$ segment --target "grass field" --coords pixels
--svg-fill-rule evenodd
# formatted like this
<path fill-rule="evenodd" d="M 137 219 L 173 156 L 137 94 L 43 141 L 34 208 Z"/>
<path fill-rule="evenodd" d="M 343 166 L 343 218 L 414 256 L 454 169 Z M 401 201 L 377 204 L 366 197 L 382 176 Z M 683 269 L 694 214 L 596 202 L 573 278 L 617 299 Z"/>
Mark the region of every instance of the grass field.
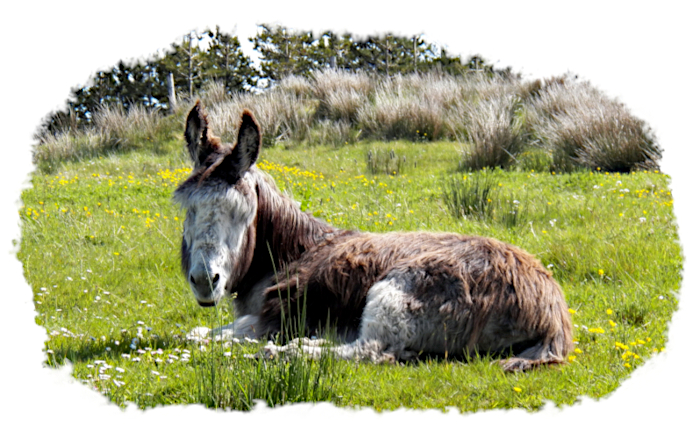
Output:
<path fill-rule="evenodd" d="M 675 294 L 680 284 L 682 262 L 667 175 L 657 172 L 618 174 L 584 171 L 562 174 L 535 169 L 537 153 L 520 153 L 520 169 L 459 172 L 459 145 L 452 142 L 364 142 L 339 147 L 323 146 L 274 147 L 265 149 L 258 164 L 309 212 L 340 227 L 374 231 L 449 231 L 494 237 L 519 246 L 536 255 L 563 287 L 574 318 L 576 349 L 565 366 L 507 375 L 486 356 L 463 362 L 437 359 L 406 365 L 377 365 L 330 360 L 254 361 L 243 356 L 258 350 L 262 344 L 247 342 L 198 345 L 184 338 L 193 327 L 231 323 L 234 315 L 223 305 L 213 310 L 198 307 L 180 270 L 179 249 L 183 214 L 170 198 L 176 184 L 188 175 L 189 166 L 180 140 L 156 151 L 140 150 L 64 164 L 50 173 L 37 172 L 23 196 L 20 260 L 35 295 L 37 322 L 48 330 L 47 362 L 51 367 L 73 362 L 75 377 L 122 406 L 131 401 L 144 408 L 165 404 L 202 403 L 215 408 L 249 409 L 257 398 L 271 404 L 324 400 L 340 406 L 369 406 L 376 409 L 457 407 L 462 411 L 510 407 L 537 409 L 548 399 L 565 406 L 584 394 L 596 398 L 609 394 L 646 359 L 664 348 L 666 327 L 677 306 Z"/>

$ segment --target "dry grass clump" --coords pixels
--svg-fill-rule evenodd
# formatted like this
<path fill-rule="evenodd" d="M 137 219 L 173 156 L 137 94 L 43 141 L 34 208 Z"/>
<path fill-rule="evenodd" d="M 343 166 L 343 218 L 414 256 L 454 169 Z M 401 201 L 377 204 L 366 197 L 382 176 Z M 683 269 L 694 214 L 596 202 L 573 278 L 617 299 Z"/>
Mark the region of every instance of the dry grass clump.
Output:
<path fill-rule="evenodd" d="M 471 170 L 478 170 L 485 167 L 492 168 L 497 166 L 505 168 L 512 164 L 516 159 L 516 155 L 523 149 L 525 141 L 521 121 L 516 114 L 522 104 L 516 96 L 495 96 L 489 100 L 483 100 L 473 105 L 464 105 L 462 115 L 466 136 L 467 143 L 462 149 L 462 167 Z"/>
<path fill-rule="evenodd" d="M 438 139 L 445 136 L 444 111 L 437 100 L 429 100 L 421 101 L 418 91 L 406 89 L 394 89 L 390 81 L 386 81 L 379 87 L 372 103 L 367 103 L 359 110 L 358 125 L 365 132 L 375 138 L 388 140 L 399 139 L 414 139 L 422 137 L 432 140 Z"/>
<path fill-rule="evenodd" d="M 209 82 L 199 91 L 199 97 L 202 101 L 210 106 L 216 104 L 225 103 L 231 99 L 231 95 L 226 90 L 225 85 L 221 82 Z M 178 109 L 187 108 L 191 105 L 191 101 L 185 101 L 184 103 L 180 103 Z"/>
<path fill-rule="evenodd" d="M 213 106 L 208 108 L 212 132 L 226 140 L 234 140 L 240 120 L 241 112 L 246 108 L 252 111 L 263 129 L 263 141 L 265 145 L 272 144 L 285 139 L 304 140 L 308 135 L 312 125 L 315 108 L 313 101 L 306 99 L 299 99 L 294 93 L 277 88 L 262 94 L 238 94 L 233 96 L 230 101 Z"/>
<path fill-rule="evenodd" d="M 624 105 L 607 97 L 603 93 L 586 82 L 576 82 L 569 77 L 561 81 L 552 82 L 537 91 L 536 95 L 526 107 L 526 119 L 541 145 L 553 154 L 553 168 L 566 171 L 576 168 L 597 169 L 611 171 L 628 172 L 635 169 L 657 169 L 661 153 L 650 127 L 640 119 L 633 116 Z"/>
<path fill-rule="evenodd" d="M 103 106 L 92 117 L 94 126 L 82 131 L 68 131 L 57 135 L 46 134 L 41 137 L 33 152 L 33 160 L 41 169 L 49 169 L 57 163 L 68 161 L 74 161 L 118 151 L 128 151 L 141 148 L 157 149 L 161 141 L 169 140 L 173 129 L 171 120 L 164 119 L 157 111 L 146 109 L 139 105 L 134 105 L 127 112 L 122 106 Z"/>
<path fill-rule="evenodd" d="M 275 88 L 292 95 L 299 99 L 304 99 L 312 97 L 314 92 L 314 88 L 309 80 L 302 76 L 290 75 L 280 80 Z"/>
<path fill-rule="evenodd" d="M 326 120 L 343 121 L 349 123 L 356 123 L 359 109 L 369 101 L 370 96 L 375 88 L 375 80 L 365 72 L 353 73 L 337 70 L 322 70 L 313 75 L 313 92 L 319 103 L 316 113 L 316 118 L 320 121 Z"/>
<path fill-rule="evenodd" d="M 650 128 L 642 121 L 630 115 L 621 104 L 611 103 L 593 110 L 573 109 L 564 114 L 555 116 L 546 131 L 555 153 L 555 165 L 560 166 L 562 170 L 568 170 L 571 165 L 588 169 L 600 168 L 605 171 L 628 172 L 634 169 L 642 169 L 649 170 L 658 169 L 658 161 L 661 156 L 661 150 L 653 139 Z"/>
<path fill-rule="evenodd" d="M 378 84 L 371 101 L 365 104 L 359 112 L 358 123 L 359 127 L 373 137 L 385 139 L 422 139 L 435 140 L 443 138 L 453 138 L 454 134 L 449 125 L 450 119 L 458 110 L 460 105 L 473 100 L 478 96 L 472 81 L 467 77 L 460 78 L 434 73 L 397 76 L 384 80 Z"/>

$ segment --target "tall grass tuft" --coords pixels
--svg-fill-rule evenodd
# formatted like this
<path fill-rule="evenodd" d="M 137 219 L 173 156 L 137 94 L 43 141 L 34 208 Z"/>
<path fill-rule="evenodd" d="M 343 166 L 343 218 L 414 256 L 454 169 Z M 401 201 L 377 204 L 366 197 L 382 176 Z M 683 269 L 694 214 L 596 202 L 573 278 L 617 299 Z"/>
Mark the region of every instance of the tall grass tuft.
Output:
<path fill-rule="evenodd" d="M 225 85 L 221 82 L 209 82 L 200 90 L 199 95 L 200 100 L 208 106 L 224 103 L 231 100 L 231 95 L 226 90 Z M 190 107 L 194 103 L 184 102 L 188 106 L 184 107 L 180 106 L 180 108 L 186 108 L 188 112 Z"/>
<path fill-rule="evenodd" d="M 197 377 L 194 398 L 208 407 L 225 409 L 248 410 L 253 408 L 257 400 L 261 400 L 271 407 L 292 403 L 323 401 L 333 401 L 334 388 L 340 376 L 335 371 L 335 360 L 326 353 L 318 360 L 313 360 L 300 356 L 291 357 L 286 360 L 278 358 L 265 360 L 249 358 L 243 353 L 227 357 L 214 344 L 211 351 L 201 351 L 194 356 L 194 367 L 200 372 Z"/>
<path fill-rule="evenodd" d="M 395 87 L 394 80 L 385 80 L 377 89 L 371 103 L 364 104 L 358 113 L 358 124 L 361 130 L 373 138 L 389 140 L 402 139 L 414 139 L 422 137 L 431 140 L 439 139 L 444 136 L 443 115 L 444 111 L 436 100 L 421 100 L 419 91 L 415 89 Z"/>
<path fill-rule="evenodd" d="M 34 163 L 43 171 L 49 171 L 55 168 L 59 163 L 69 161 L 76 161 L 117 152 L 124 152 L 141 149 L 147 149 L 158 151 L 163 145 L 171 140 L 173 131 L 179 128 L 179 123 L 170 118 L 163 117 L 153 110 L 148 110 L 141 106 L 135 104 L 127 112 L 120 106 L 104 106 L 93 117 L 94 126 L 86 131 L 78 132 L 67 132 L 56 135 L 46 134 L 39 141 L 33 152 Z"/>
<path fill-rule="evenodd" d="M 313 92 L 319 102 L 315 117 L 321 122 L 326 120 L 339 121 L 350 124 L 357 122 L 359 109 L 369 101 L 370 96 L 375 87 L 376 81 L 363 71 L 354 74 L 338 70 L 322 70 L 313 75 Z"/>
<path fill-rule="evenodd" d="M 576 168 L 599 169 L 607 171 L 628 172 L 634 169 L 657 169 L 661 151 L 650 128 L 646 123 L 632 115 L 623 104 L 610 99 L 587 82 L 575 82 L 569 78 L 562 81 L 552 82 L 539 90 L 535 98 L 527 105 L 526 120 L 537 136 L 541 145 L 549 150 L 553 157 L 553 167 L 558 170 L 569 171 Z"/>
<path fill-rule="evenodd" d="M 312 360 L 300 354 L 270 359 L 260 358 L 261 350 L 256 357 L 243 353 L 245 349 L 240 349 L 237 355 L 225 355 L 223 343 L 213 343 L 210 351 L 203 350 L 196 357 L 195 369 L 202 372 L 197 376 L 196 398 L 209 407 L 242 410 L 251 410 L 257 400 L 261 400 L 271 407 L 291 403 L 323 401 L 332 401 L 334 394 L 334 387 L 340 379 L 336 368 L 336 359 L 330 354 L 323 353 L 319 360 Z M 278 340 L 288 341 L 293 338 L 306 337 L 306 301 L 305 296 L 293 306 L 287 297 L 287 306 L 282 309 L 282 332 Z"/>
<path fill-rule="evenodd" d="M 367 150 L 366 155 L 366 162 L 368 172 L 373 175 L 380 174 L 394 175 L 399 175 L 403 172 L 407 162 L 406 156 L 401 156 L 397 155 L 393 148 L 380 148 L 372 147 Z"/>
<path fill-rule="evenodd" d="M 292 95 L 298 99 L 304 99 L 313 97 L 313 87 L 309 80 L 304 77 L 295 75 L 290 75 L 280 80 L 276 87 L 279 91 Z"/>
<path fill-rule="evenodd" d="M 479 170 L 486 167 L 490 168 L 499 167 L 506 168 L 514 162 L 519 152 L 523 149 L 525 140 L 521 129 L 522 124 L 516 113 L 521 105 L 520 100 L 514 96 L 497 96 L 492 99 L 479 102 L 475 105 L 466 105 L 463 109 L 467 132 L 467 142 L 462 149 L 462 167 L 469 170 Z"/>
<path fill-rule="evenodd" d="M 508 199 L 500 198 L 497 202 L 498 207 L 500 210 L 500 222 L 507 228 L 511 229 L 517 227 L 525 220 L 527 213 L 527 204 L 530 200 L 526 198 L 522 201 L 516 200 L 513 194 L 511 193 Z"/>
<path fill-rule="evenodd" d="M 495 205 L 495 191 L 497 183 L 493 176 L 488 175 L 484 172 L 478 172 L 465 176 L 461 179 L 457 178 L 452 178 L 444 183 L 443 201 L 450 212 L 457 218 L 473 218 L 479 220 L 490 220 L 493 216 Z"/>
<path fill-rule="evenodd" d="M 235 140 L 242 110 L 246 108 L 252 110 L 262 128 L 264 145 L 273 145 L 278 142 L 286 140 L 302 141 L 309 136 L 315 110 L 315 104 L 310 100 L 297 98 L 296 92 L 285 91 L 281 88 L 276 88 L 266 93 L 257 95 L 242 93 L 234 96 L 231 101 L 210 107 L 209 113 L 212 132 L 227 140 Z"/>
<path fill-rule="evenodd" d="M 483 170 L 461 177 L 453 177 L 444 183 L 444 190 L 442 194 L 442 199 L 448 210 L 456 219 L 466 218 L 488 223 L 494 222 L 500 224 L 508 229 L 517 228 L 528 218 L 527 208 L 529 199 L 525 198 L 522 202 L 516 199 L 513 193 L 506 196 L 499 192 L 500 187 L 495 175 Z"/>

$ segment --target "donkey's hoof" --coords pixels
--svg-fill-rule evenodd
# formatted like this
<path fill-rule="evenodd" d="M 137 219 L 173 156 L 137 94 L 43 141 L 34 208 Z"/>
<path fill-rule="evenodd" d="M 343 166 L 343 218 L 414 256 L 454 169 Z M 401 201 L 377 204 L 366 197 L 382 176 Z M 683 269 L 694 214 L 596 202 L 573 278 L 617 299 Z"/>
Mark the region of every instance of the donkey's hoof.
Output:
<path fill-rule="evenodd" d="M 259 355 L 262 357 L 260 358 L 268 359 L 272 359 L 280 355 L 280 351 L 278 347 L 272 343 L 268 343 L 263 349 L 262 351 L 255 355 Z"/>

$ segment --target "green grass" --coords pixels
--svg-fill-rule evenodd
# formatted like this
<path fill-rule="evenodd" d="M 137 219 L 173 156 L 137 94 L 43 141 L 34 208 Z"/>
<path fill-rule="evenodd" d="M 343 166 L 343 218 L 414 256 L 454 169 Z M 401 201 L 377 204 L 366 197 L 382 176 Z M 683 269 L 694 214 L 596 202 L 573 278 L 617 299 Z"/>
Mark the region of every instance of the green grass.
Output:
<path fill-rule="evenodd" d="M 372 231 L 416 230 L 449 231 L 495 237 L 519 246 L 536 255 L 561 284 L 574 315 L 576 347 L 569 365 L 521 374 L 504 374 L 489 356 L 463 362 L 435 359 L 407 365 L 377 365 L 330 360 L 255 361 L 244 357 L 261 349 L 260 343 L 210 343 L 203 348 L 184 339 L 191 328 L 231 323 L 234 316 L 225 305 L 210 310 L 198 307 L 180 270 L 179 250 L 183 214 L 169 196 L 189 170 L 183 148 L 173 142 L 155 153 L 141 150 L 57 165 L 50 173 L 37 172 L 23 195 L 21 248 L 18 255 L 35 296 L 38 323 L 48 329 L 47 362 L 51 367 L 73 362 L 75 378 L 96 389 L 121 406 L 131 401 L 144 408 L 165 404 L 200 403 L 216 408 L 249 409 L 257 398 L 271 406 L 300 401 L 329 401 L 339 406 L 368 406 L 376 409 L 456 407 L 462 411 L 519 407 L 535 411 L 550 399 L 558 405 L 574 403 L 578 396 L 602 397 L 614 390 L 634 369 L 665 346 L 667 324 L 678 305 L 674 296 L 679 287 L 682 262 L 667 175 L 659 173 L 608 174 L 591 172 L 556 174 L 521 168 L 467 173 L 459 170 L 459 146 L 449 142 L 365 142 L 336 148 L 328 146 L 271 147 L 263 151 L 259 166 L 274 177 L 279 187 L 301 202 L 302 207 L 337 226 Z M 452 211 L 448 190 L 469 190 L 473 175 L 481 175 L 492 183 L 493 210 L 478 216 Z M 398 174 L 368 173 L 367 150 L 395 153 L 406 160 Z M 517 217 L 512 215 L 514 199 L 518 201 Z"/>

